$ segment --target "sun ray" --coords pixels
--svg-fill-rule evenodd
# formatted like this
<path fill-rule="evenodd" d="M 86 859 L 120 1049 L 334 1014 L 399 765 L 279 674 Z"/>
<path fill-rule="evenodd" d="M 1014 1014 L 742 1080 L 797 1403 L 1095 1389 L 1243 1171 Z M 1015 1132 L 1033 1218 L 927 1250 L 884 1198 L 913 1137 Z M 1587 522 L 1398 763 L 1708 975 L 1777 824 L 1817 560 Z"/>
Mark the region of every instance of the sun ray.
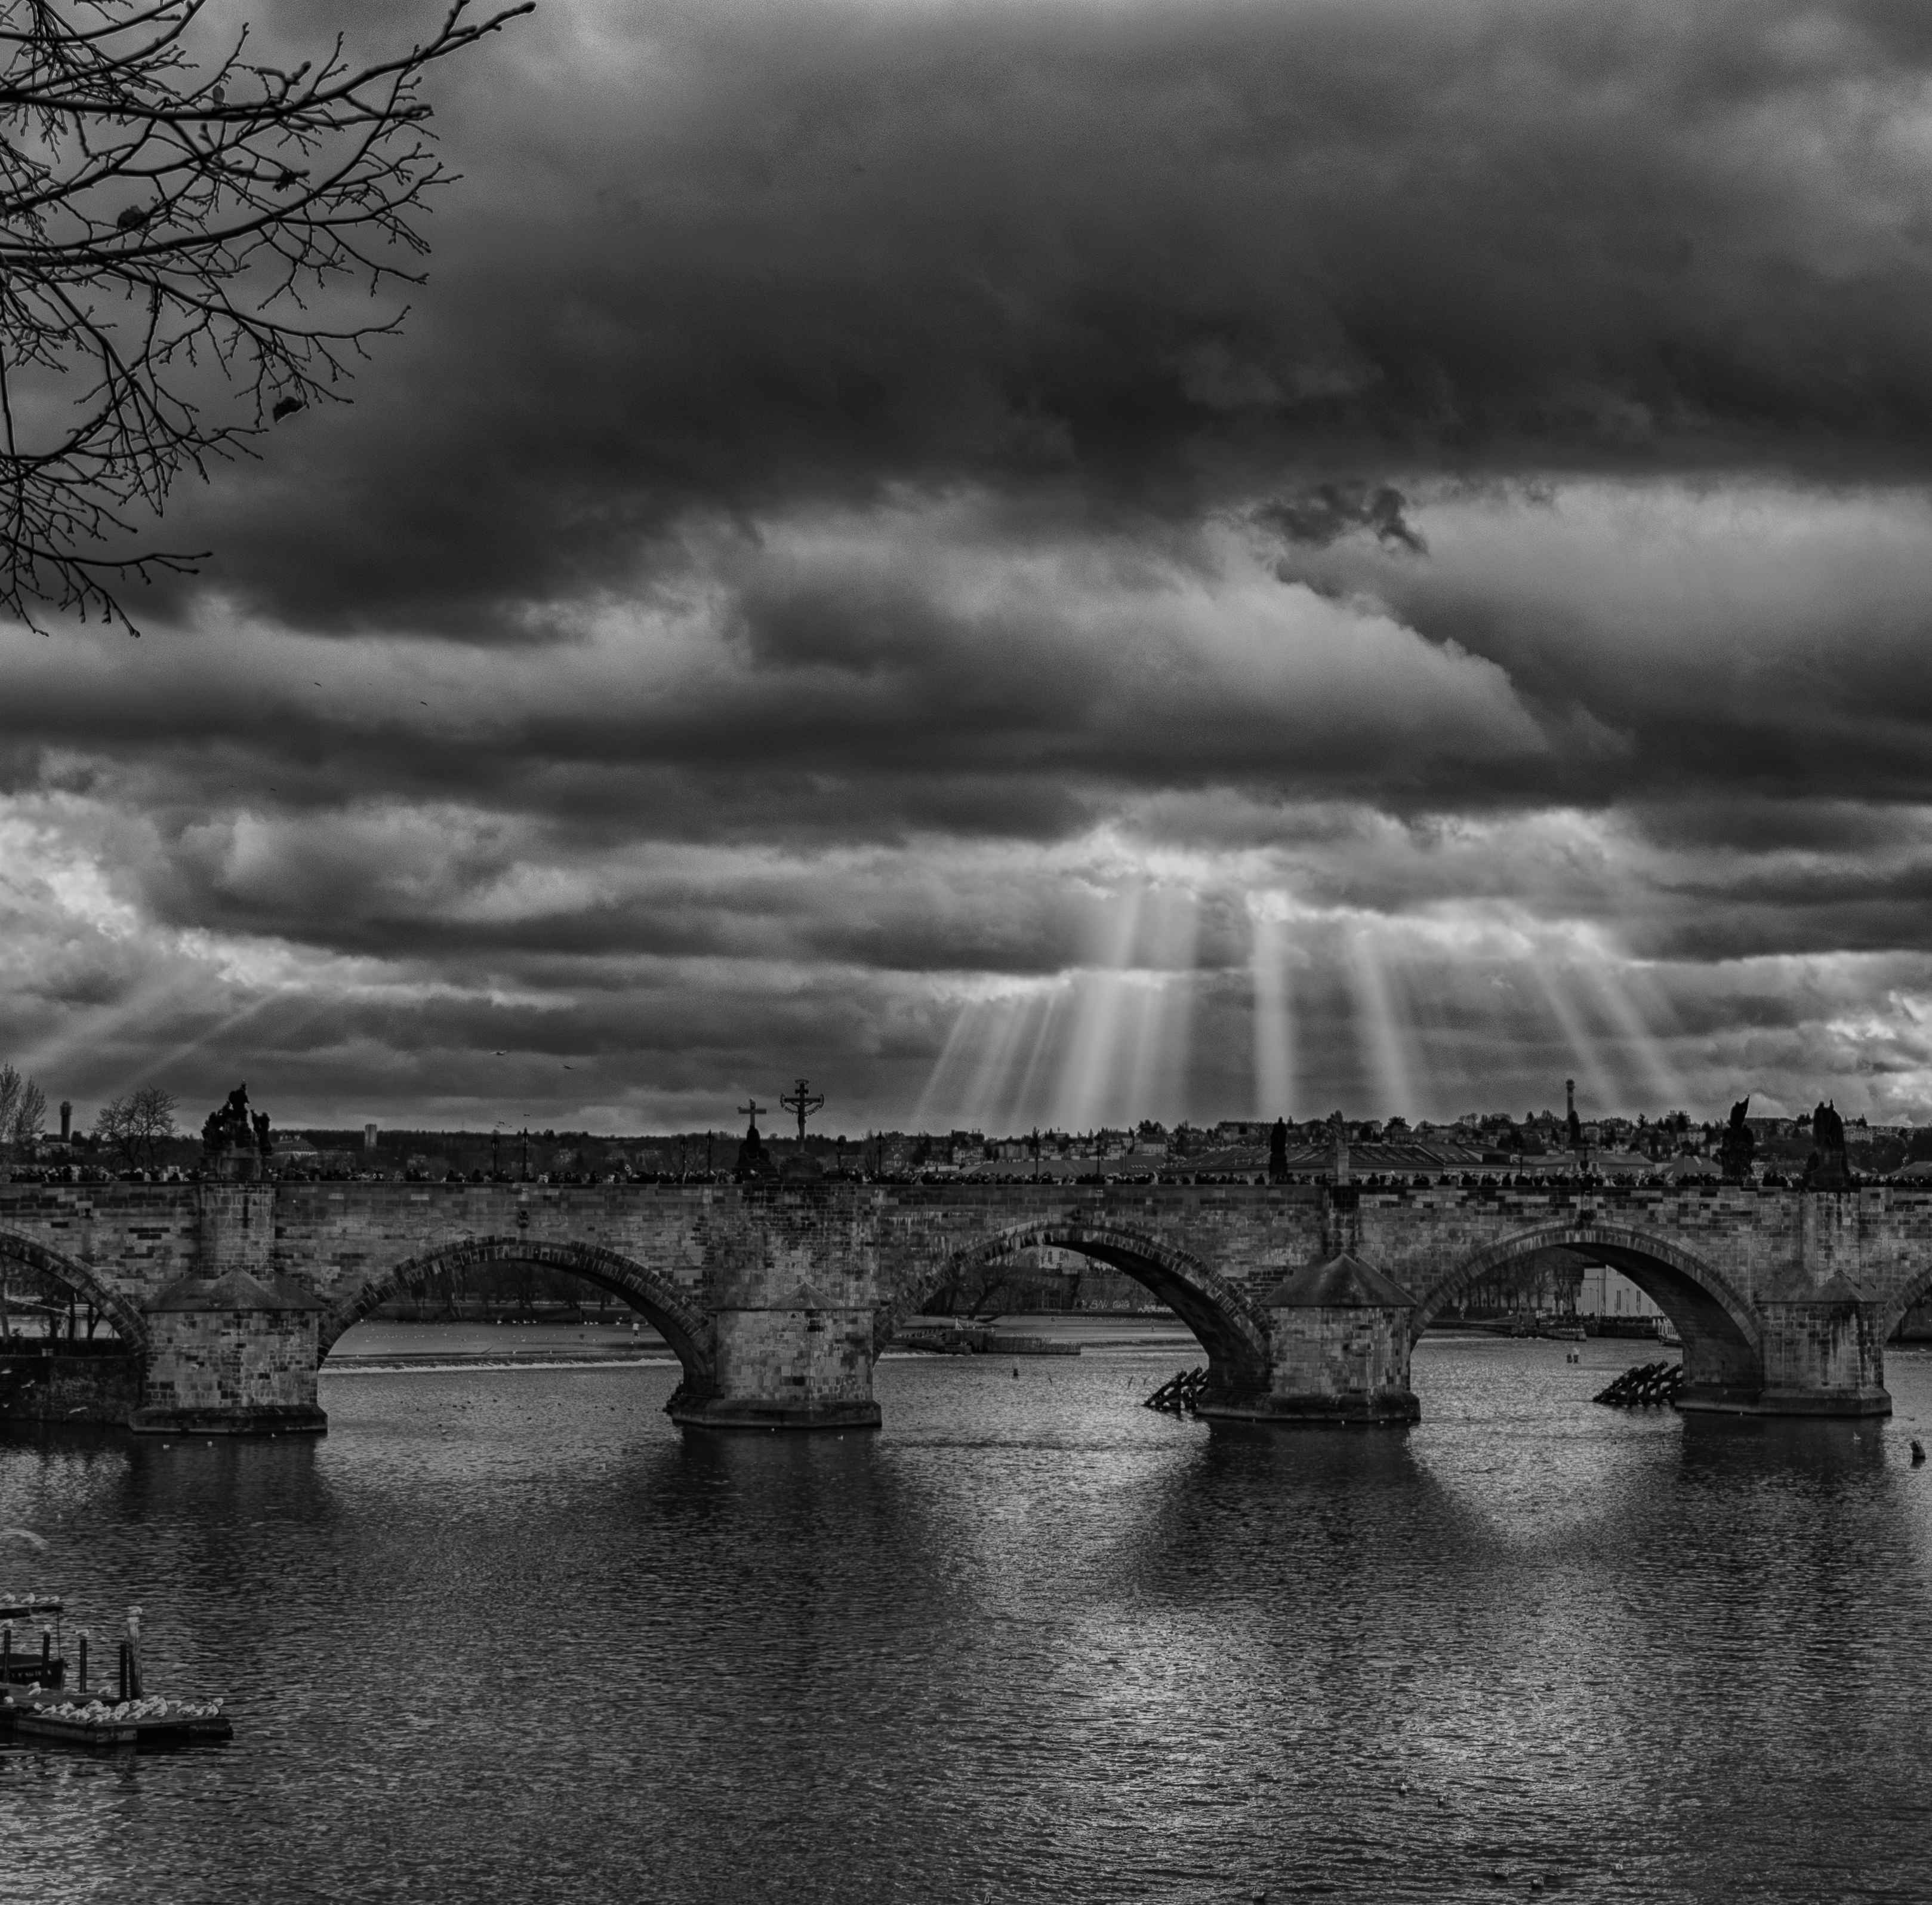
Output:
<path fill-rule="evenodd" d="M 1405 1031 L 1391 1002 L 1390 981 L 1375 927 L 1364 921 L 1348 934 L 1347 975 L 1354 996 L 1358 1036 L 1378 1102 L 1372 1109 L 1374 1116 L 1413 1115 L 1416 1107 L 1412 1068 Z"/>
<path fill-rule="evenodd" d="M 968 1062 L 978 1022 L 984 1013 L 982 1001 L 968 999 L 958 1010 L 946 1041 L 928 1073 L 928 1080 L 913 1112 L 912 1128 L 916 1131 L 928 1128 L 937 1107 L 946 1101 L 946 1094 L 957 1089 L 954 1079 Z"/>
<path fill-rule="evenodd" d="M 1081 975 L 1078 1013 L 1070 1053 L 1056 1100 L 1055 1122 L 1071 1128 L 1084 1128 L 1106 1116 L 1124 1017 L 1130 1002 L 1126 994 L 1126 970 L 1136 943 L 1145 889 L 1136 885 L 1116 897 L 1106 953 L 1098 968 Z"/>
<path fill-rule="evenodd" d="M 1583 975 L 1592 985 L 1604 1009 L 1622 1037 L 1624 1053 L 1638 1075 L 1642 1087 L 1653 1095 L 1654 1110 L 1664 1111 L 1682 1100 L 1684 1095 L 1682 1083 L 1662 1044 L 1639 1012 L 1622 974 L 1613 969 L 1606 960 L 1598 960 L 1583 966 Z"/>
<path fill-rule="evenodd" d="M 1286 922 L 1275 905 L 1282 897 L 1274 893 L 1249 896 L 1252 921 L 1251 960 L 1253 1047 L 1254 1112 L 1258 1118 L 1292 1116 L 1295 1086 L 1294 1053 L 1290 993 L 1286 966 Z"/>
<path fill-rule="evenodd" d="M 1057 984 L 1042 995 L 1042 1005 L 1032 1044 L 1016 1094 L 1015 1116 L 1022 1121 L 1036 1122 L 1040 1116 L 1036 1093 L 1040 1090 L 1042 1071 L 1049 1062 L 1053 1040 L 1059 1026 L 1060 1012 L 1065 996 L 1064 984 Z"/>
<path fill-rule="evenodd" d="M 1598 1109 L 1612 1109 L 1617 1102 L 1617 1088 L 1599 1044 L 1558 983 L 1558 975 L 1534 957 L 1526 963 L 1567 1044 L 1578 1071 L 1582 1074 L 1588 1094 Z"/>
<path fill-rule="evenodd" d="M 1192 891 L 1170 887 L 1158 892 L 1148 910 L 1142 957 L 1149 970 L 1136 975 L 1139 984 L 1133 1034 L 1124 1050 L 1125 1099 L 1122 1114 L 1129 1119 L 1184 1116 L 1186 1070 L 1191 1041 L 1198 925 L 1198 903 Z"/>
<path fill-rule="evenodd" d="M 1023 1041 L 1034 1000 L 1030 994 L 1010 994 L 991 1004 L 986 1015 L 991 1023 L 979 1041 L 980 1053 L 963 1100 L 956 1109 L 969 1127 L 976 1128 L 997 1121 L 1009 1107 L 1007 1083 L 1016 1052 Z"/>

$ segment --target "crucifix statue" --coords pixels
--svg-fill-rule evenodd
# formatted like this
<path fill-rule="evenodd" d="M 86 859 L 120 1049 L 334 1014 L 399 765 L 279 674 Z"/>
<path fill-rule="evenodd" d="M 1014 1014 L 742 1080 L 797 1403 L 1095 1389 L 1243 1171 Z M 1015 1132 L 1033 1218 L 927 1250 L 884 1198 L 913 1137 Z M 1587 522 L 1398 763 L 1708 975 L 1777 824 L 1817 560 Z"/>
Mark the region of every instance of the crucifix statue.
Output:
<path fill-rule="evenodd" d="M 781 1094 L 780 1107 L 796 1114 L 800 1145 L 805 1143 L 806 1119 L 825 1104 L 826 1100 L 823 1094 L 813 1095 L 809 1092 L 808 1079 L 801 1077 L 796 1080 L 793 1093 L 789 1095 Z"/>
<path fill-rule="evenodd" d="M 769 1107 L 759 1107 L 754 1096 L 746 1107 L 736 1108 L 750 1119 L 747 1132 L 739 1148 L 735 1174 L 740 1180 L 765 1177 L 773 1174 L 776 1168 L 766 1151 L 758 1129 L 756 1120 L 761 1110 L 768 1110 Z"/>

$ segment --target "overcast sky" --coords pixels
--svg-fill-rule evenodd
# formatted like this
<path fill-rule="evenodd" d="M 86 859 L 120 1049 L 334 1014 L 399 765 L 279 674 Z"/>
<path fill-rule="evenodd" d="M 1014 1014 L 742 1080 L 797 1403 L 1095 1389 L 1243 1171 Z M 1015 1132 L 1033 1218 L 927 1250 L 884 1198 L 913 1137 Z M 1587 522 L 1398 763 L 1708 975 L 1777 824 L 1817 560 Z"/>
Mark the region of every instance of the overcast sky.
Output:
<path fill-rule="evenodd" d="M 465 176 L 436 202 L 430 281 L 338 405 L 290 419 L 244 464 L 177 493 L 168 539 L 216 551 L 198 579 L 130 597 L 145 635 L 0 633 L 0 1047 L 88 1121 L 105 1096 L 159 1081 L 199 1118 L 238 1079 L 279 1122 L 701 1128 L 807 1072 L 832 1098 L 827 1128 L 1541 1109 L 1576 1077 L 1582 1110 L 1798 1110 L 1823 1096 L 1878 1119 L 1932 1117 L 1932 11 L 1922 4 L 1432 0 L 1268 5 L 547 0 L 431 83 L 447 159 Z M 373 51 L 406 8 L 325 8 Z"/>

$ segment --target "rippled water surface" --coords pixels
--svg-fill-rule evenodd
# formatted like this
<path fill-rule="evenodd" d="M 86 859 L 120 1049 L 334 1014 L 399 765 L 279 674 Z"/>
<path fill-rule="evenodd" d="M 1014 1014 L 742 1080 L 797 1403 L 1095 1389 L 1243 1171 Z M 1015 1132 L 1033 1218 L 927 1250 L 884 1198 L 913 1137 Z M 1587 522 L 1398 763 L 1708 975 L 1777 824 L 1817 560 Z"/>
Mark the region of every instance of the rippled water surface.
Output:
<path fill-rule="evenodd" d="M 1138 1402 L 1190 1355 L 1121 1348 L 1068 1360 L 888 1359 L 878 1372 L 887 1428 L 876 1437 L 687 1438 L 662 1416 L 671 1366 L 341 1372 L 323 1380 L 332 1433 L 321 1442 L 0 1444 L 0 1522 L 46 1535 L 46 1555 L 0 1546 L 13 1586 L 34 1570 L 106 1630 L 131 1600 L 146 1606 L 151 1688 L 228 1694 L 237 1732 L 232 1747 L 140 1759 L 0 1752 L 0 1900 L 1001 1900 L 1478 1899 L 1528 1892 L 1642 1900 L 1932 1897 L 1932 1468 L 1910 1465 L 1910 1438 L 1932 1438 L 1932 1357 L 1894 1351 L 1891 1424 L 1726 1424 L 1593 1408 L 1588 1397 L 1638 1346 L 1518 1345 L 1430 1339 L 1416 1360 L 1426 1420 L 1412 1432 L 1228 1432 L 1145 1412 Z"/>

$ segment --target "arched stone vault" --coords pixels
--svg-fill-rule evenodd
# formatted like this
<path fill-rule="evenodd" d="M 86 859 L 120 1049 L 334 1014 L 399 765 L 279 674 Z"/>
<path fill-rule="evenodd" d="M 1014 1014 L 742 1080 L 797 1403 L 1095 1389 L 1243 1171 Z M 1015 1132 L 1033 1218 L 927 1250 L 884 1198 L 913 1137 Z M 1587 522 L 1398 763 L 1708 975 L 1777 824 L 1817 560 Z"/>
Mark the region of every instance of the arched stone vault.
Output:
<path fill-rule="evenodd" d="M 1206 1348 L 1216 1369 L 1232 1378 L 1264 1381 L 1270 1359 L 1266 1318 L 1244 1294 L 1201 1260 L 1155 1236 L 1132 1229 L 1059 1219 L 1038 1221 L 1012 1226 L 946 1255 L 900 1290 L 895 1299 L 879 1306 L 875 1321 L 875 1351 L 882 1350 L 906 1317 L 916 1314 L 937 1291 L 975 1269 L 1040 1246 L 1074 1249 L 1132 1276 L 1174 1309 Z"/>
<path fill-rule="evenodd" d="M 1470 1256 L 1421 1291 L 1411 1329 L 1418 1338 L 1448 1302 L 1479 1279 L 1544 1249 L 1565 1248 L 1610 1263 L 1655 1302 L 1676 1326 L 1684 1341 L 1688 1381 L 1728 1389 L 1754 1386 L 1761 1377 L 1762 1326 L 1752 1306 L 1715 1267 L 1668 1239 L 1649 1232 L 1599 1224 L 1552 1224 L 1505 1237 Z"/>
<path fill-rule="evenodd" d="M 116 1334 L 130 1351 L 145 1354 L 148 1347 L 148 1332 L 140 1311 L 132 1302 L 101 1279 L 90 1266 L 34 1240 L 7 1232 L 0 1232 L 0 1259 L 55 1279 L 89 1303 L 110 1321 Z"/>
<path fill-rule="evenodd" d="M 670 1280 L 620 1254 L 593 1244 L 492 1236 L 454 1242 L 402 1260 L 362 1286 L 351 1298 L 323 1317 L 320 1332 L 320 1350 L 323 1357 L 346 1330 L 395 1294 L 416 1291 L 440 1275 L 484 1263 L 520 1261 L 565 1272 L 616 1294 L 644 1316 L 664 1337 L 680 1359 L 688 1384 L 707 1390 L 713 1376 L 713 1324 Z"/>
<path fill-rule="evenodd" d="M 1876 1339 L 1880 1345 L 1888 1343 L 1910 1309 L 1932 1297 L 1932 1261 L 1906 1282 L 1900 1292 L 1887 1301 L 1880 1312 Z"/>

